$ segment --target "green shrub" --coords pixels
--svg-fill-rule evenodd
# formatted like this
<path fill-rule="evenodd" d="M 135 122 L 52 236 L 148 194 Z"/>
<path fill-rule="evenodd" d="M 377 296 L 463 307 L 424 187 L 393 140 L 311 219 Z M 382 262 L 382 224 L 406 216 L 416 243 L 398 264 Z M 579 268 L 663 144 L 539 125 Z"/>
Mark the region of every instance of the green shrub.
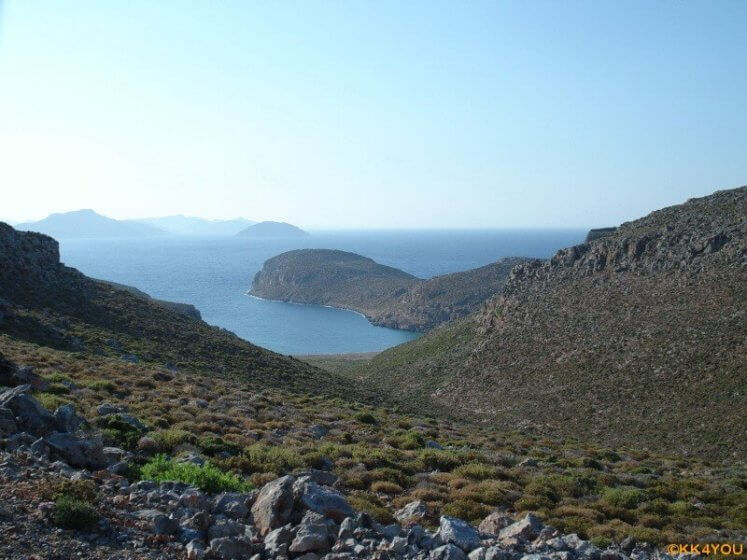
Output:
<path fill-rule="evenodd" d="M 639 504 L 645 500 L 646 496 L 645 492 L 639 489 L 630 487 L 619 487 L 617 488 L 606 488 L 602 495 L 602 500 L 606 503 L 613 506 L 626 509 L 635 509 Z"/>
<path fill-rule="evenodd" d="M 489 506 L 469 500 L 456 500 L 448 503 L 442 509 L 442 514 L 455 517 L 466 520 L 474 524 L 478 524 L 483 519 L 494 509 Z"/>
<path fill-rule="evenodd" d="M 359 413 L 355 415 L 355 419 L 359 422 L 366 424 L 374 425 L 378 423 L 376 419 L 371 413 L 367 413 Z"/>
<path fill-rule="evenodd" d="M 166 451 L 170 451 L 179 445 L 186 444 L 194 444 L 198 441 L 195 435 L 185 430 L 175 429 L 168 429 L 152 432 L 150 435 L 156 442 L 161 450 Z"/>
<path fill-rule="evenodd" d="M 453 470 L 453 474 L 462 477 L 475 480 L 482 480 L 499 478 L 501 474 L 501 469 L 495 466 L 482 463 L 470 463 L 461 465 Z"/>
<path fill-rule="evenodd" d="M 247 472 L 262 472 L 260 473 L 272 472 L 278 475 L 282 475 L 304 466 L 304 461 L 299 453 L 295 450 L 277 446 L 269 446 L 265 444 L 255 444 L 246 448 L 242 456 L 235 461 L 229 458 L 229 464 L 237 463 L 241 469 Z"/>
<path fill-rule="evenodd" d="M 198 440 L 198 445 L 204 453 L 210 456 L 214 456 L 223 453 L 227 453 L 231 455 L 237 455 L 242 448 L 237 444 L 225 441 L 222 437 L 216 436 L 204 436 Z"/>
<path fill-rule="evenodd" d="M 37 399 L 46 410 L 53 412 L 59 407 L 71 402 L 56 395 L 49 393 L 40 393 L 35 395 Z"/>
<path fill-rule="evenodd" d="M 418 454 L 418 458 L 422 465 L 424 470 L 429 470 L 450 471 L 464 462 L 461 456 L 452 451 L 433 449 L 424 449 Z"/>
<path fill-rule="evenodd" d="M 61 383 L 53 383 L 48 387 L 46 392 L 51 394 L 58 395 L 62 395 L 71 393 L 69 387 Z"/>
<path fill-rule="evenodd" d="M 597 536 L 590 539 L 591 544 L 601 549 L 605 549 L 611 545 L 613 541 L 609 538 L 604 536 Z"/>
<path fill-rule="evenodd" d="M 140 468 L 140 478 L 144 480 L 152 480 L 157 482 L 174 481 L 184 482 L 197 487 L 206 492 L 215 493 L 225 491 L 248 491 L 252 489 L 252 485 L 242 480 L 233 473 L 222 471 L 208 462 L 203 465 L 198 465 L 191 463 L 178 463 L 164 455 L 158 455 Z"/>
<path fill-rule="evenodd" d="M 122 420 L 120 416 L 115 414 L 103 417 L 97 420 L 97 425 L 102 428 L 107 444 L 117 446 L 131 451 L 136 449 L 139 438 L 143 435 L 144 431 L 137 428 L 129 423 Z"/>
<path fill-rule="evenodd" d="M 87 502 L 71 496 L 62 496 L 56 500 L 53 515 L 53 521 L 56 526 L 67 529 L 74 529 L 78 530 L 87 528 L 94 524 L 98 519 L 98 515 L 92 505 Z"/>

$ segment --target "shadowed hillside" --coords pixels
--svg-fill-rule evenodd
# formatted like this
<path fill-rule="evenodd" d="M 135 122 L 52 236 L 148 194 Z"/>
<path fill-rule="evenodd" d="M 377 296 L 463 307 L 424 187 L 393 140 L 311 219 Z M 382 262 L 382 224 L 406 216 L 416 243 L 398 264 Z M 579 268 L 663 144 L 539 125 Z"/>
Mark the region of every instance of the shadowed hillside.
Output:
<path fill-rule="evenodd" d="M 43 234 L 20 232 L 0 222 L 0 333 L 7 333 L 18 338 L 63 349 L 101 353 L 109 355 L 126 355 L 135 360 L 159 363 L 172 368 L 240 376 L 247 381 L 267 386 L 295 387 L 305 390 L 339 390 L 339 381 L 333 376 L 302 363 L 247 343 L 231 333 L 185 315 L 183 308 L 177 311 L 157 301 L 148 300 L 128 287 L 122 288 L 86 277 L 75 269 L 66 267 L 59 262 L 59 248 L 55 240 Z"/>

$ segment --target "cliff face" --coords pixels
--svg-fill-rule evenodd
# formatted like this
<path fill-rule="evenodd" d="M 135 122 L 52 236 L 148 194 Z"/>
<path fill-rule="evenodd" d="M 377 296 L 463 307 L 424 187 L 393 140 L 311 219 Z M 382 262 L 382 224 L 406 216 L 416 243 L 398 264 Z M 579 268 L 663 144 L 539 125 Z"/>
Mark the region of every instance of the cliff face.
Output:
<path fill-rule="evenodd" d="M 255 277 L 250 294 L 269 299 L 310 304 L 327 305 L 354 310 L 364 314 L 375 325 L 418 331 L 428 330 L 446 321 L 464 316 L 477 309 L 482 302 L 499 291 L 510 270 L 515 264 L 527 262 L 527 259 L 508 259 L 474 270 L 437 277 L 430 280 L 419 279 L 400 270 L 379 264 L 363 256 L 343 251 L 314 249 L 290 251 L 269 259 Z"/>
<path fill-rule="evenodd" d="M 0 261 L 3 265 L 0 269 L 0 284 L 7 290 L 18 289 L 22 283 L 21 280 L 26 277 L 51 280 L 55 275 L 60 267 L 59 258 L 59 247 L 57 241 L 46 235 L 37 233 L 21 232 L 4 223 L 0 222 Z"/>
<path fill-rule="evenodd" d="M 401 391 L 411 399 L 426 399 L 455 410 L 486 415 L 502 425 L 530 424 L 544 430 L 578 436 L 585 435 L 609 443 L 633 443 L 687 451 L 710 449 L 717 453 L 745 454 L 744 433 L 745 371 L 747 357 L 747 186 L 667 208 L 623 225 L 611 235 L 560 251 L 546 263 L 531 263 L 515 267 L 502 291 L 467 321 L 439 329 L 417 341 L 381 354 L 361 376 L 381 380 L 394 392 Z"/>

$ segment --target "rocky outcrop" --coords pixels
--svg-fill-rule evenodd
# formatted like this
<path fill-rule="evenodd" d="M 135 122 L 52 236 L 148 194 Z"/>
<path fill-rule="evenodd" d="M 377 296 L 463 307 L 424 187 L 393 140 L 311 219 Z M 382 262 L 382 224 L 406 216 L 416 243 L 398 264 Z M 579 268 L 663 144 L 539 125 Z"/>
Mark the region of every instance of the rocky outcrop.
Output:
<path fill-rule="evenodd" d="M 455 413 L 491 419 L 500 426 L 531 426 L 545 433 L 581 437 L 611 445 L 647 446 L 672 451 L 673 441 L 678 451 L 746 457 L 747 447 L 740 435 L 745 431 L 743 375 L 747 335 L 747 186 L 669 207 L 623 225 L 597 240 L 560 250 L 550 260 L 514 266 L 502 290 L 470 318 L 442 327 L 415 341 L 380 354 L 355 375 L 378 382 L 382 390 L 406 402 L 429 403 Z M 723 395 L 730 395 L 727 407 Z"/>
<path fill-rule="evenodd" d="M 513 266 L 532 261 L 524 258 L 507 258 L 492 264 L 472 270 L 435 277 L 429 280 L 423 280 L 397 269 L 379 264 L 368 258 L 344 251 L 320 249 L 307 249 L 290 251 L 269 259 L 255 276 L 249 293 L 262 298 L 298 303 L 324 305 L 358 311 L 363 314 L 375 325 L 415 331 L 427 331 L 440 324 L 466 315 L 474 311 L 487 299 L 499 291 Z"/>
<path fill-rule="evenodd" d="M 121 289 L 141 298 L 161 305 L 191 319 L 202 320 L 201 314 L 197 308 L 191 304 L 175 302 L 153 298 L 146 293 L 134 287 L 110 281 L 98 280 L 103 284 L 105 284 L 117 289 Z"/>

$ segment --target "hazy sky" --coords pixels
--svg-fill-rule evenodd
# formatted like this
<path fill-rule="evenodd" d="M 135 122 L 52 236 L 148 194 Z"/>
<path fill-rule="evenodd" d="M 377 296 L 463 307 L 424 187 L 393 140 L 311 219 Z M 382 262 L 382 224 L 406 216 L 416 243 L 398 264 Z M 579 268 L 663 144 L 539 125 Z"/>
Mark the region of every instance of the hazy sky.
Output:
<path fill-rule="evenodd" d="M 460 1 L 292 1 L 17 0 L 4 2 L 0 18 L 0 219 L 38 219 L 53 211 L 92 208 L 116 218 L 174 214 L 283 220 L 309 227 L 445 227 L 592 226 L 619 223 L 665 205 L 747 183 L 747 1 Z"/>

